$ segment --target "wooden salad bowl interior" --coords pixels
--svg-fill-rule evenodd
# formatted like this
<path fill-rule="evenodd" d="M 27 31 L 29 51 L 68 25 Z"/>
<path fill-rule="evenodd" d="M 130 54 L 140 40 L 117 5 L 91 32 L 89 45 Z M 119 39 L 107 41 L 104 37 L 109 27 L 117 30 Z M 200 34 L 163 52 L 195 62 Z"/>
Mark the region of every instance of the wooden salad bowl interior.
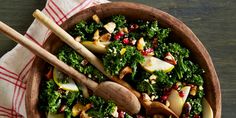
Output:
<path fill-rule="evenodd" d="M 210 104 L 212 108 L 213 112 L 215 118 L 221 118 L 221 95 L 219 81 L 213 64 L 210 56 L 204 46 L 191 30 L 182 22 L 169 14 L 155 8 L 154 8 L 140 4 L 135 3 L 119 2 L 114 2 L 112 3 L 104 4 L 92 7 L 82 11 L 76 14 L 61 25 L 63 29 L 67 30 L 74 26 L 77 23 L 82 20 L 90 20 L 92 15 L 96 14 L 102 19 L 114 15 L 121 14 L 126 16 L 130 20 L 136 19 L 151 20 L 158 20 L 160 26 L 166 28 L 170 28 L 171 30 L 170 39 L 175 42 L 179 43 L 189 49 L 191 53 L 191 60 L 198 64 L 203 68 L 205 72 L 204 77 L 204 85 L 205 97 Z M 26 106 L 27 116 L 30 118 L 36 118 L 43 117 L 44 113 L 40 112 L 38 109 L 38 98 L 40 87 L 40 83 L 46 67 L 47 63 L 40 58 L 36 57 L 30 71 L 30 78 L 27 83 L 26 100 Z M 57 36 L 52 33 L 42 47 L 54 54 L 57 50 L 63 44 Z"/>

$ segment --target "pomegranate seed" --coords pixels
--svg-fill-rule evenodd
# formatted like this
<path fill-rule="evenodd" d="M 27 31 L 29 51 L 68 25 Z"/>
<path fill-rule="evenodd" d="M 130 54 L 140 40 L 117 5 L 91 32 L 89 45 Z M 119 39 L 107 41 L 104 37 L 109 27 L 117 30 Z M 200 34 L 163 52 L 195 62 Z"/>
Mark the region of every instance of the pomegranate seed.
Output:
<path fill-rule="evenodd" d="M 144 50 L 141 51 L 142 55 L 147 56 L 148 53 Z"/>
<path fill-rule="evenodd" d="M 145 50 L 147 51 L 145 52 L 150 53 L 154 51 L 154 49 L 153 48 L 149 48 Z"/>
<path fill-rule="evenodd" d="M 114 35 L 115 40 L 119 40 L 123 35 L 124 37 L 124 32 L 120 31 L 117 33 L 116 33 L 115 37 Z"/>
<path fill-rule="evenodd" d="M 123 31 L 119 31 L 118 34 L 119 35 L 122 37 L 123 35 L 124 37 L 124 32 Z"/>
<path fill-rule="evenodd" d="M 201 117 L 197 114 L 193 116 L 195 117 L 193 118 L 199 118 Z"/>
<path fill-rule="evenodd" d="M 124 118 L 126 113 L 124 111 L 118 110 L 118 118 Z"/>
<path fill-rule="evenodd" d="M 154 52 L 154 49 L 153 48 L 149 48 L 140 52 L 145 56 L 146 56 L 150 53 Z"/>
<path fill-rule="evenodd" d="M 119 40 L 121 37 L 120 36 L 116 34 L 114 37 L 115 40 Z"/>
<path fill-rule="evenodd" d="M 179 95 L 180 97 L 184 97 L 184 92 L 183 91 L 179 91 Z"/>
<path fill-rule="evenodd" d="M 129 39 L 128 38 L 124 38 L 123 41 L 124 44 L 129 44 Z"/>
<path fill-rule="evenodd" d="M 167 101 L 168 96 L 165 95 L 160 98 L 165 101 L 166 99 Z"/>
<path fill-rule="evenodd" d="M 129 30 L 130 31 L 132 31 L 138 29 L 139 26 L 136 24 L 131 24 Z"/>
<path fill-rule="evenodd" d="M 178 88 L 179 88 L 176 84 L 172 86 L 173 89 L 178 90 Z"/>

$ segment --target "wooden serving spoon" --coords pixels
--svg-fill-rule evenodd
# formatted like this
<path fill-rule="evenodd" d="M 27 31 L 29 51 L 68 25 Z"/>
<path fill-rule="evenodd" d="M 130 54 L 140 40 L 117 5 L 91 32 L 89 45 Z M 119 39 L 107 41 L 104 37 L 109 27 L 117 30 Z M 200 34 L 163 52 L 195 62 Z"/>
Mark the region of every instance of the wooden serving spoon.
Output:
<path fill-rule="evenodd" d="M 159 102 L 155 101 L 156 102 L 147 101 L 143 100 L 143 99 L 140 93 L 133 89 L 129 84 L 122 80 L 118 79 L 118 78 L 113 76 L 106 72 L 102 63 L 95 55 L 80 43 L 74 40 L 74 38 L 69 34 L 65 31 L 59 26 L 40 11 L 39 10 L 35 10 L 35 11 L 33 14 L 34 17 L 43 24 L 47 27 L 53 32 L 63 41 L 73 48 L 76 51 L 80 54 L 85 58 L 100 71 L 110 79 L 129 89 L 132 93 L 134 93 L 144 107 L 145 107 L 147 114 L 151 115 L 158 114 L 163 114 L 167 116 L 173 115 L 171 116 L 174 118 L 178 118 L 178 117 L 173 111 L 163 104 Z"/>
<path fill-rule="evenodd" d="M 115 102 L 118 106 L 120 108 L 121 108 L 131 114 L 135 114 L 139 112 L 141 107 L 140 103 L 135 95 L 126 88 L 114 82 L 107 81 L 99 84 L 92 80 L 87 78 L 86 76 L 80 73 L 73 68 L 61 61 L 55 56 L 44 49 L 32 41 L 28 39 L 19 33 L 2 22 L 0 20 L 0 32 L 4 34 L 10 38 L 11 39 L 19 43 L 31 51 L 39 57 L 43 59 L 47 62 L 54 66 L 61 71 L 67 74 L 71 77 L 76 81 L 86 86 L 93 91 L 95 95 L 99 96 L 107 100 L 111 100 Z"/>

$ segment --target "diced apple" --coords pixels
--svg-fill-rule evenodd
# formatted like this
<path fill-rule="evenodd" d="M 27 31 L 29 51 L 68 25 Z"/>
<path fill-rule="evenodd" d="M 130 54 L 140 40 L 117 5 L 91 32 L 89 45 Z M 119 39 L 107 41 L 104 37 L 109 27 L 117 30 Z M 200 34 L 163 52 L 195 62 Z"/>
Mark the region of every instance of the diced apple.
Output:
<path fill-rule="evenodd" d="M 213 113 L 212 109 L 210 105 L 204 97 L 203 100 L 203 118 L 213 118 Z"/>
<path fill-rule="evenodd" d="M 182 97 L 180 96 L 178 91 L 174 89 L 172 89 L 169 96 L 168 95 L 168 100 L 170 103 L 170 109 L 173 110 L 174 113 L 175 111 L 176 115 L 180 116 L 182 112 L 183 106 L 188 96 L 189 92 L 191 88 L 190 86 L 186 86 L 181 89 L 181 90 L 184 94 Z"/>
<path fill-rule="evenodd" d="M 144 38 L 142 37 L 138 40 L 137 44 L 137 48 L 140 52 L 141 51 L 143 50 L 145 45 Z"/>
<path fill-rule="evenodd" d="M 170 72 L 174 67 L 174 65 L 170 64 L 155 57 L 151 56 L 145 56 L 144 58 L 145 60 L 142 64 L 141 62 L 141 66 L 147 71 L 151 73 L 153 73 L 155 71 L 159 71 Z"/>
<path fill-rule="evenodd" d="M 112 33 L 116 27 L 116 24 L 114 22 L 110 22 L 105 25 L 104 26 L 105 29 L 110 33 Z"/>
<path fill-rule="evenodd" d="M 99 53 L 103 54 L 106 53 L 106 47 L 110 44 L 109 40 L 108 42 L 103 42 L 93 41 L 95 42 L 89 41 L 84 41 L 80 43 L 86 47 L 86 48 L 95 53 Z"/>

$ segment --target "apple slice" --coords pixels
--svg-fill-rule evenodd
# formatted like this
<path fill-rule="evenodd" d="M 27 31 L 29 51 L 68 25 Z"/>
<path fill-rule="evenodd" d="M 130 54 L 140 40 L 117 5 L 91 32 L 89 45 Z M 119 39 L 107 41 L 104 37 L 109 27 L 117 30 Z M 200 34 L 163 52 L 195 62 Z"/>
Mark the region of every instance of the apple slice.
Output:
<path fill-rule="evenodd" d="M 108 41 L 106 42 L 90 41 L 84 41 L 80 43 L 86 47 L 86 48 L 95 53 L 101 53 L 102 54 L 106 53 L 106 48 L 111 42 Z"/>
<path fill-rule="evenodd" d="M 188 96 L 189 92 L 191 88 L 190 86 L 186 86 L 182 88 L 181 91 L 183 92 L 183 96 L 180 96 L 180 94 L 177 90 L 173 89 L 171 91 L 169 97 L 168 95 L 168 100 L 170 103 L 170 109 L 174 111 L 173 112 L 177 113 L 175 114 L 179 116 L 181 115 L 184 104 Z"/>
<path fill-rule="evenodd" d="M 204 97 L 203 100 L 203 118 L 213 118 L 213 113 L 212 109 L 210 105 Z"/>
<path fill-rule="evenodd" d="M 170 64 L 155 57 L 151 56 L 145 56 L 144 58 L 145 60 L 142 64 L 141 62 L 141 66 L 147 71 L 151 73 L 153 73 L 155 71 L 159 71 L 161 70 L 165 72 L 170 72 L 174 67 L 174 65 Z"/>
<path fill-rule="evenodd" d="M 53 74 L 53 78 L 55 82 L 61 89 L 71 91 L 78 91 L 79 90 L 77 86 L 73 80 L 72 78 L 66 78 L 64 74 L 55 68 L 54 67 Z M 68 82 L 64 83 L 61 82 L 62 79 L 67 79 Z"/>
<path fill-rule="evenodd" d="M 49 112 L 47 115 L 47 118 L 64 118 L 64 114 L 62 113 L 58 114 L 54 114 Z"/>

